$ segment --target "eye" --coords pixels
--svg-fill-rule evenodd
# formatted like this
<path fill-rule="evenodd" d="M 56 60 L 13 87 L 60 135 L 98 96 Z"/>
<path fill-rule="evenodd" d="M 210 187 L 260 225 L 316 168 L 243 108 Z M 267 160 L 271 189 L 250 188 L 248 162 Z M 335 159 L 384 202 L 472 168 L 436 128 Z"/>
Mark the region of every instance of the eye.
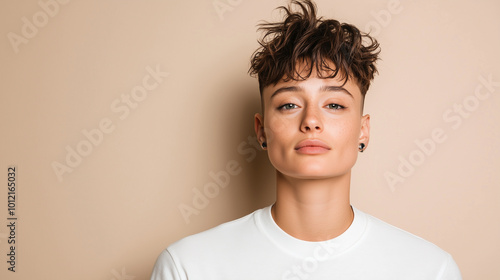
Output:
<path fill-rule="evenodd" d="M 330 109 L 336 110 L 340 110 L 346 108 L 343 106 L 338 104 L 332 103 L 333 104 L 329 104 L 326 106 Z"/>
<path fill-rule="evenodd" d="M 297 108 L 297 105 L 292 103 L 289 103 L 282 105 L 277 108 L 280 110 L 288 110 Z"/>

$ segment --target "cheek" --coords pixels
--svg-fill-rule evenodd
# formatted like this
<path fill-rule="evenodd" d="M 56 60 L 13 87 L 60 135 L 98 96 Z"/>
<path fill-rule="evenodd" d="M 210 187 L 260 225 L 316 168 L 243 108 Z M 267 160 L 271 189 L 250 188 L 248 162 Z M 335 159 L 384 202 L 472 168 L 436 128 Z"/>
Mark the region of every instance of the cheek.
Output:
<path fill-rule="evenodd" d="M 344 172 L 348 171 L 353 167 L 357 160 L 358 153 L 359 137 L 360 130 L 359 125 L 360 124 L 356 125 L 356 122 L 351 121 L 347 122 L 338 123 L 334 126 L 328 128 L 330 132 L 328 138 L 332 139 L 332 145 L 335 147 L 331 157 L 332 162 L 338 162 L 338 164 L 334 164 L 331 166 L 335 166 Z"/>
<path fill-rule="evenodd" d="M 272 145 L 275 142 L 281 142 L 282 140 L 287 138 L 287 134 L 289 134 L 292 130 L 292 126 L 289 121 L 276 117 L 271 117 L 267 119 L 269 120 L 269 121 L 265 123 L 265 129 L 264 129 L 268 143 L 268 144 Z"/>
<path fill-rule="evenodd" d="M 268 156 L 271 163 L 275 168 L 279 169 L 286 161 L 287 156 L 287 152 L 293 144 L 292 140 L 297 132 L 297 128 L 294 129 L 294 125 L 288 120 L 283 119 L 276 117 L 272 117 L 274 118 L 269 118 L 269 122 L 267 124 L 265 131 L 268 144 Z"/>
<path fill-rule="evenodd" d="M 342 122 L 337 122 L 336 124 L 332 124 L 330 127 L 326 128 L 329 140 L 333 142 L 330 143 L 336 148 L 336 154 L 346 160 L 352 157 L 355 161 L 358 151 L 359 140 L 360 132 L 360 127 L 358 122 L 352 121 L 346 121 Z"/>

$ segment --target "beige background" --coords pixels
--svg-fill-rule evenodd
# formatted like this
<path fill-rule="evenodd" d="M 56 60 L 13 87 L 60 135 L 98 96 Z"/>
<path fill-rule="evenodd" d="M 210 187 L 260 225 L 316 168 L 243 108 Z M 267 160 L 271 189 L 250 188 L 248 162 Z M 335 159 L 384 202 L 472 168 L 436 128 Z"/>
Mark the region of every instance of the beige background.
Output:
<path fill-rule="evenodd" d="M 273 9 L 287 1 L 202 0 L 194 1 L 71 1 L 67 4 L 44 0 L 50 15 L 35 1 L 2 1 L 0 11 L 1 86 L 0 193 L 0 279 L 148 279 L 157 254 L 175 240 L 242 216 L 274 202 L 274 172 L 265 154 L 254 146 L 253 114 L 260 109 L 257 81 L 247 75 L 250 56 L 257 46 L 256 23 L 279 17 Z M 360 155 L 352 179 L 352 203 L 360 209 L 433 242 L 453 255 L 466 279 L 500 279 L 500 192 L 499 188 L 500 74 L 500 2 L 492 0 L 470 1 L 404 1 L 388 0 L 364 1 L 317 0 L 321 15 L 352 23 L 376 35 L 382 46 L 380 72 L 367 95 L 365 112 L 372 114 L 372 137 L 367 151 Z M 7 169 L 9 165 L 17 165 L 17 273 L 7 272 Z M 215 181 L 209 173 L 225 170 L 228 163 L 238 164 L 241 173 L 230 177 L 230 182 L 186 223 L 178 208 L 182 204 L 193 206 L 194 192 Z M 74 150 L 78 147 L 88 154 L 58 177 L 52 165 L 66 165 L 67 147 Z M 149 80 L 147 67 L 169 73 L 168 77 L 159 79 L 156 88 L 141 96 L 139 91 L 144 79 L 152 86 L 157 80 Z M 107 132 L 89 148 L 82 130 L 95 131 L 102 121 Z M 425 154 L 415 143 L 431 137 L 434 130 L 441 134 Z M 141 100 L 124 116 L 124 97 L 133 93 Z M 480 77 L 497 81 L 488 88 L 482 86 Z M 391 185 L 386 178 L 388 172 L 401 177 Z M 404 161 L 410 162 L 406 169 L 397 171 Z"/>

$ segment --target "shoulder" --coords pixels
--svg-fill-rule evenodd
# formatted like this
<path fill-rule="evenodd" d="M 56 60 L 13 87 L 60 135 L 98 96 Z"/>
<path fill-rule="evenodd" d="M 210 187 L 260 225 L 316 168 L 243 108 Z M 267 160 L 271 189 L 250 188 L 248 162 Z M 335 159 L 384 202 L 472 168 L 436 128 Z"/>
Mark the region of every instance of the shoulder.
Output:
<path fill-rule="evenodd" d="M 176 267 L 176 264 L 172 257 L 168 251 L 169 250 L 163 250 L 157 259 L 152 272 L 150 280 L 167 280 L 182 279 Z"/>
<path fill-rule="evenodd" d="M 416 269 L 415 274 L 421 273 L 424 278 L 428 276 L 424 273 L 432 273 L 432 275 L 439 275 L 438 279 L 461 279 L 460 272 L 455 262 L 450 254 L 435 244 L 416 235 L 381 220 L 375 217 L 358 210 L 356 210 L 359 215 L 363 216 L 366 220 L 366 230 L 362 244 L 367 252 L 374 257 L 379 256 L 383 256 L 382 262 L 387 262 L 396 267 L 405 268 L 406 272 Z"/>
<path fill-rule="evenodd" d="M 258 230 L 255 224 L 255 217 L 260 211 L 264 211 L 265 208 L 255 211 L 245 216 L 219 225 L 207 230 L 183 238 L 171 244 L 167 249 L 171 254 L 179 257 L 196 255 L 201 256 L 206 252 L 209 254 L 215 250 L 219 251 L 221 247 L 226 247 L 232 244 L 239 244 L 243 243 L 251 237 L 255 235 Z"/>
<path fill-rule="evenodd" d="M 225 269 L 224 265 L 230 262 L 234 257 L 235 249 L 238 248 L 238 251 L 245 251 L 246 246 L 251 246 L 252 236 L 255 236 L 258 230 L 255 224 L 255 215 L 264 209 L 264 208 L 255 211 L 245 216 L 219 225 L 207 230 L 183 238 L 171 244 L 161 253 L 156 262 L 151 279 L 188 279 L 188 271 L 194 274 L 194 278 L 201 277 L 203 273 L 221 271 Z"/>
<path fill-rule="evenodd" d="M 382 245 L 392 247 L 397 247 L 405 250 L 409 250 L 414 253 L 423 253 L 439 255 L 443 257 L 448 254 L 446 252 L 436 245 L 418 236 L 386 222 L 371 215 L 365 213 L 358 210 L 361 213 L 366 216 L 367 224 L 367 238 L 378 241 Z"/>

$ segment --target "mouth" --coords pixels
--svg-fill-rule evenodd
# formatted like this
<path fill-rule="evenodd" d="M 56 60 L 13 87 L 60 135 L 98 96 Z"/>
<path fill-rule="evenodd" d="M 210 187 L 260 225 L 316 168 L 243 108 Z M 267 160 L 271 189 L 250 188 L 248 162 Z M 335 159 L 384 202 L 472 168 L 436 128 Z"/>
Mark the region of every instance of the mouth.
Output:
<path fill-rule="evenodd" d="M 327 144 L 320 140 L 316 139 L 307 139 L 300 142 L 299 143 L 295 148 L 295 149 L 298 153 L 305 154 L 320 154 L 328 152 L 331 149 Z"/>

